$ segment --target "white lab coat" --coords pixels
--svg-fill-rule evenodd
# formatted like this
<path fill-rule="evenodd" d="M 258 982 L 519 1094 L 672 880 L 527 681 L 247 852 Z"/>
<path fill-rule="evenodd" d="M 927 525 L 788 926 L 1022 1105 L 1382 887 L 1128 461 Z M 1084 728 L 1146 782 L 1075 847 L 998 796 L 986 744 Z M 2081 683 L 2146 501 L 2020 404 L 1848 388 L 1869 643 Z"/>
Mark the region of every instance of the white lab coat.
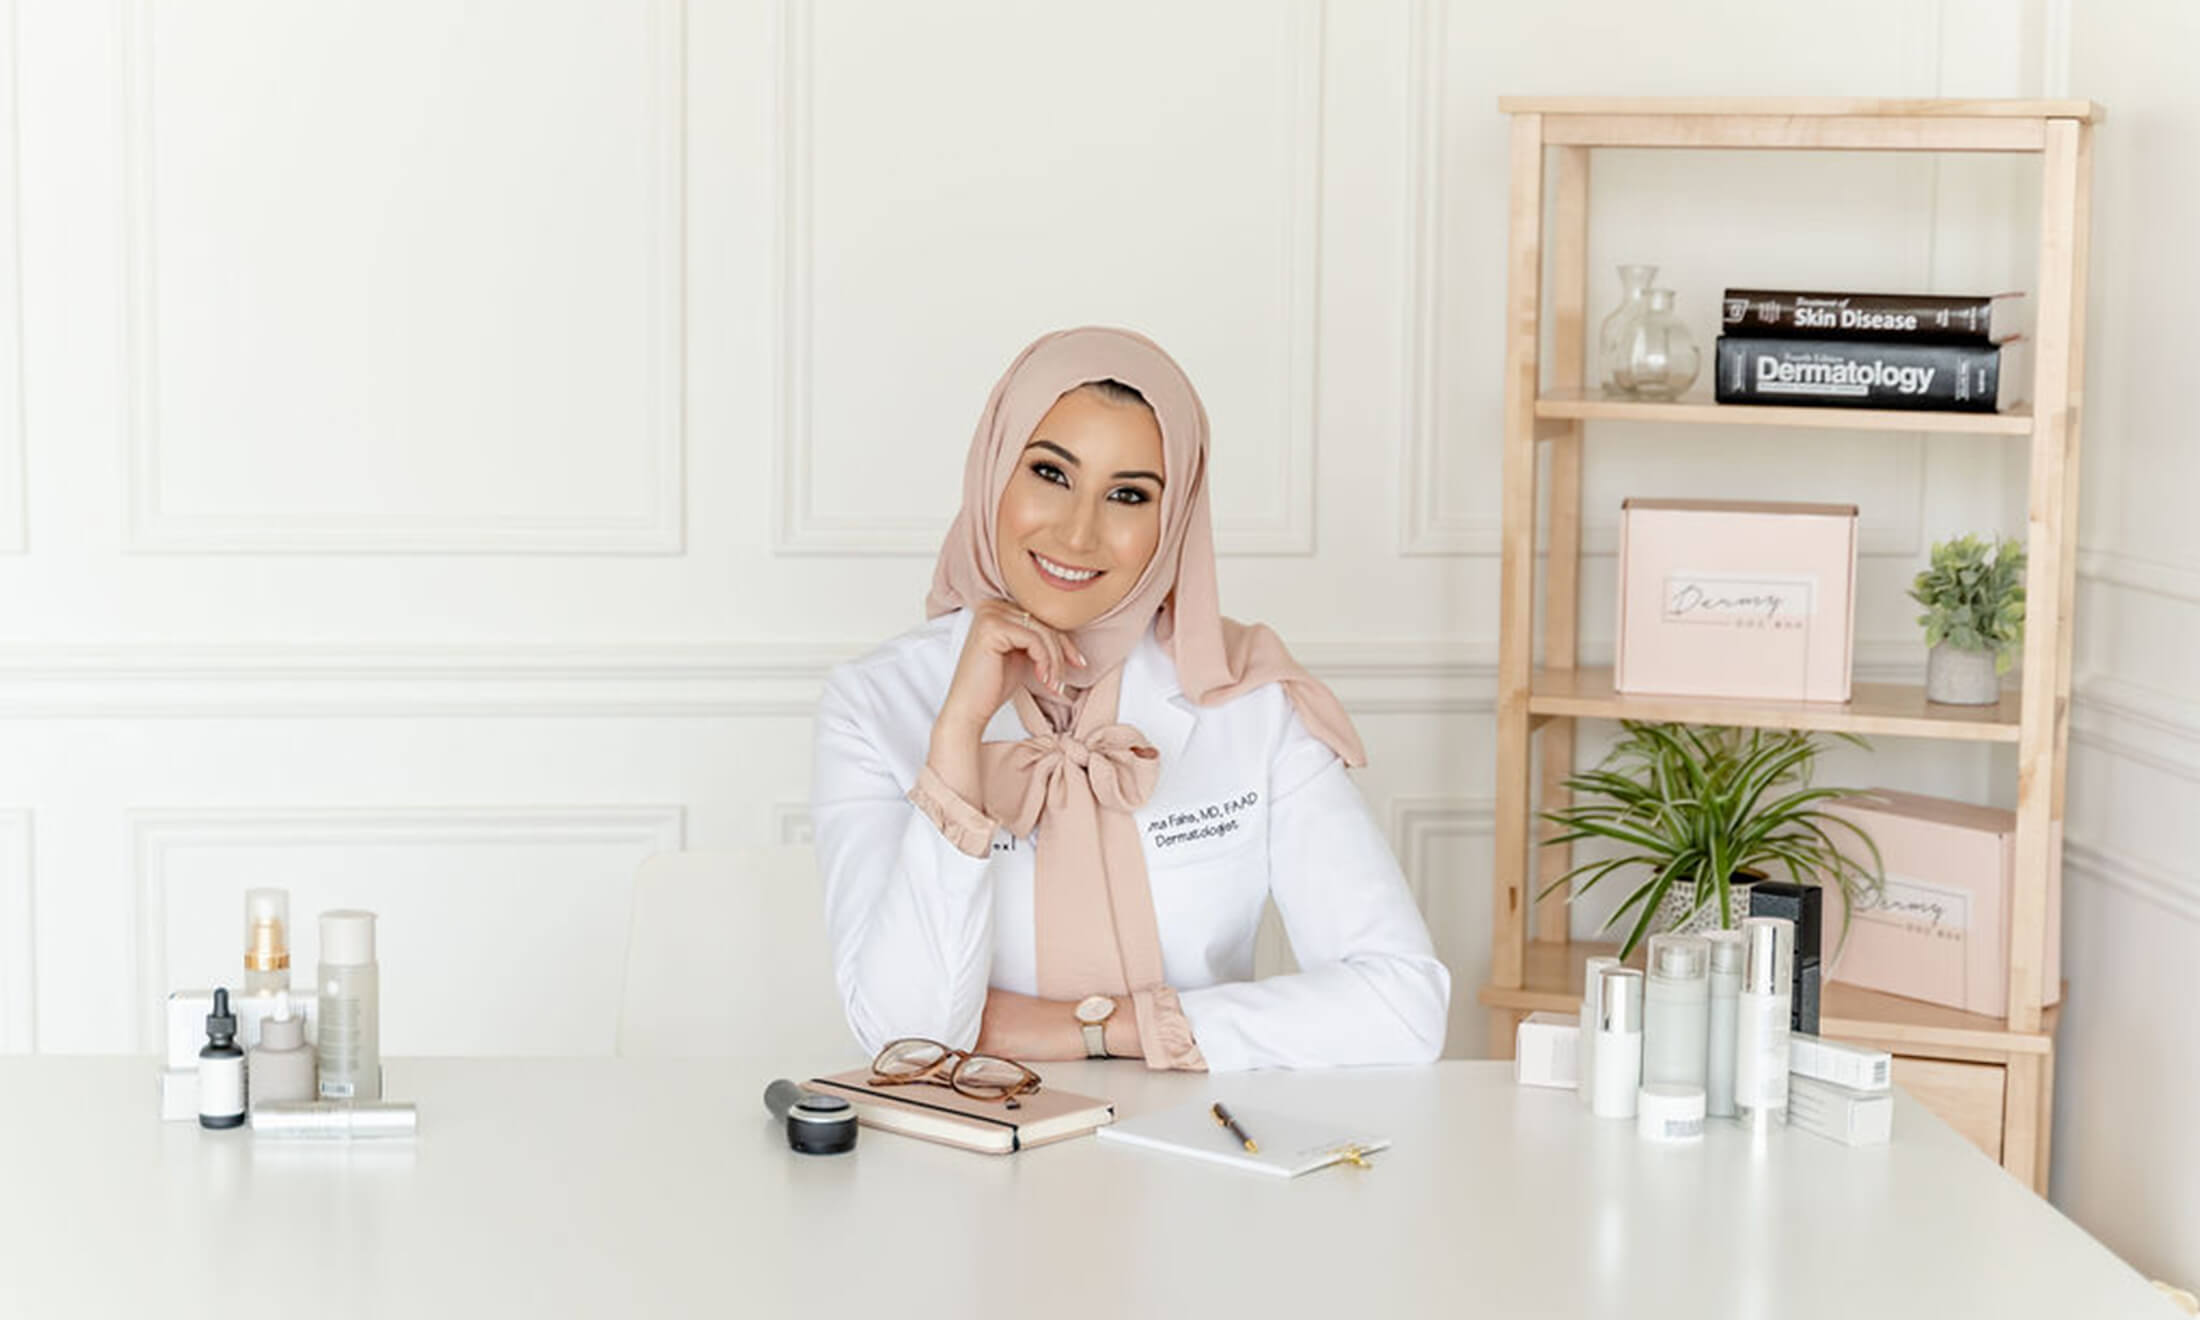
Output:
<path fill-rule="evenodd" d="M 1210 1070 L 1424 1062 L 1438 1057 L 1444 1040 L 1451 982 L 1384 838 L 1338 756 L 1303 726 L 1280 684 L 1270 684 L 1224 704 L 1201 708 L 1182 695 L 1172 659 L 1150 633 L 1126 663 L 1117 713 L 1161 752 L 1159 779 L 1148 803 L 1137 812 L 1166 970 Z M 899 1036 L 926 1036 L 968 1049 L 977 1039 L 988 986 L 1036 995 L 1033 841 L 997 833 L 990 858 L 967 856 L 905 797 L 928 755 L 929 737 L 968 633 L 969 611 L 955 611 L 831 672 L 818 716 L 812 807 L 837 981 L 851 1028 L 867 1051 Z M 1267 898 L 1274 897 L 1302 971 L 1252 981 L 1256 930 Z M 986 742 L 1027 737 L 1012 705 L 1004 705 L 985 730 Z"/>

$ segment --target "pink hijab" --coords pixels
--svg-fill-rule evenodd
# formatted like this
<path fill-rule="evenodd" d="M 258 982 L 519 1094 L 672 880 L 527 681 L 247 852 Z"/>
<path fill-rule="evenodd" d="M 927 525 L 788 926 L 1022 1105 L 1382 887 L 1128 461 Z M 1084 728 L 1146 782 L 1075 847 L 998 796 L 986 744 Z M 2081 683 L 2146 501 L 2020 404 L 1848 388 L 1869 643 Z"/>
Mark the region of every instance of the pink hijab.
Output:
<path fill-rule="evenodd" d="M 1030 737 L 1021 742 L 984 744 L 985 811 L 1019 837 L 1036 832 L 1036 943 L 1040 997 L 1059 1001 L 1099 994 L 1133 995 L 1149 1047 L 1167 1024 L 1150 1021 L 1153 994 L 1164 988 L 1160 942 L 1134 812 L 1145 803 L 1161 771 L 1157 752 L 1135 728 L 1115 722 L 1123 665 L 1151 627 L 1175 663 L 1180 688 L 1196 705 L 1213 706 L 1272 682 L 1281 683 L 1304 724 L 1352 767 L 1366 762 L 1358 736 L 1335 694 L 1295 662 L 1273 631 L 1220 615 L 1207 484 L 1208 418 L 1186 374 L 1158 345 L 1132 331 L 1088 326 L 1045 335 L 1023 350 L 996 384 L 979 421 L 966 462 L 962 506 L 943 543 L 926 607 L 931 618 L 990 599 L 1011 599 L 998 565 L 995 523 L 999 499 L 1040 419 L 1063 395 L 1085 384 L 1113 378 L 1140 391 L 1157 415 L 1165 449 L 1160 540 L 1153 558 L 1125 599 L 1072 636 L 1090 667 L 1070 673 L 1072 700 L 1065 709 L 1029 670 L 1014 702 Z"/>

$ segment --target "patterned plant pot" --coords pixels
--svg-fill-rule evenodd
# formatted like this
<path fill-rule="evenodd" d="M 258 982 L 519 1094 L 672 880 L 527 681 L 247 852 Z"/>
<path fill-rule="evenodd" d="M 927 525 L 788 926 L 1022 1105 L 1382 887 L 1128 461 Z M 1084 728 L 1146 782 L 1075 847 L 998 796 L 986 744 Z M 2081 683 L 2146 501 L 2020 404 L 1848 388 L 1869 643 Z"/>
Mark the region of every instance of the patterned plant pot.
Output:
<path fill-rule="evenodd" d="M 1722 925 L 1715 902 L 1707 901 L 1699 908 L 1695 907 L 1695 881 L 1675 880 L 1659 902 L 1657 913 L 1650 928 L 1652 932 L 1691 933 L 1720 929 Z M 1729 884 L 1728 927 L 1738 926 L 1749 910 L 1749 893 L 1754 876 L 1737 875 Z"/>

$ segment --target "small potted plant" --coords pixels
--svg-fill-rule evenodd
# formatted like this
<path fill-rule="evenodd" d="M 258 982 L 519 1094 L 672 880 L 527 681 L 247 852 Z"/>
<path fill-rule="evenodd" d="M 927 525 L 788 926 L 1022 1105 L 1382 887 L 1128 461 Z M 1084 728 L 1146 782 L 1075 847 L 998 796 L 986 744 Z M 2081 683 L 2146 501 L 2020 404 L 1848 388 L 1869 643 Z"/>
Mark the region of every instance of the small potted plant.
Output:
<path fill-rule="evenodd" d="M 1811 786 L 1811 775 L 1824 743 L 1806 731 L 1725 728 L 1623 721 L 1624 734 L 1600 766 L 1565 781 L 1576 798 L 1571 805 L 1542 815 L 1562 828 L 1545 845 L 1600 839 L 1619 845 L 1619 853 L 1579 863 L 1542 892 L 1547 895 L 1579 879 L 1575 900 L 1613 873 L 1639 867 L 1644 874 L 1605 925 L 1629 924 L 1619 955 L 1624 959 L 1653 931 L 1734 926 L 1747 911 L 1747 884 L 1782 869 L 1799 885 L 1835 881 L 1845 899 L 1844 912 L 1858 910 L 1883 884 L 1878 849 L 1863 829 L 1825 809 L 1836 800 L 1861 795 L 1862 790 Z M 1867 865 L 1835 844 L 1836 830 L 1861 840 L 1871 859 Z"/>
<path fill-rule="evenodd" d="M 2000 676 L 2008 671 L 2018 656 L 2025 626 L 2024 545 L 2012 538 L 1991 545 L 1973 534 L 1933 545 L 1930 566 L 1916 576 L 1909 595 L 1927 610 L 1917 618 L 1925 628 L 1928 653 L 1926 692 L 1928 701 L 1948 704 L 1991 705 L 2000 699 Z"/>

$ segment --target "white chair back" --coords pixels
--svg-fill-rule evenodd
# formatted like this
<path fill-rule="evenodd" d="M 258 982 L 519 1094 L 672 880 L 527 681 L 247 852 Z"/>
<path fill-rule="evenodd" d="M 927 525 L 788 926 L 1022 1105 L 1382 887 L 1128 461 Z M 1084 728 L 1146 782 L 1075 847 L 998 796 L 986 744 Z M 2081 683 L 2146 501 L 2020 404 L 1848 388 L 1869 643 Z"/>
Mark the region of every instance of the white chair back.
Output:
<path fill-rule="evenodd" d="M 643 863 L 636 876 L 617 1049 L 622 1057 L 718 1057 L 808 1059 L 858 1051 L 844 1017 L 831 969 L 819 877 L 811 846 L 784 845 L 727 851 L 662 854 Z"/>

